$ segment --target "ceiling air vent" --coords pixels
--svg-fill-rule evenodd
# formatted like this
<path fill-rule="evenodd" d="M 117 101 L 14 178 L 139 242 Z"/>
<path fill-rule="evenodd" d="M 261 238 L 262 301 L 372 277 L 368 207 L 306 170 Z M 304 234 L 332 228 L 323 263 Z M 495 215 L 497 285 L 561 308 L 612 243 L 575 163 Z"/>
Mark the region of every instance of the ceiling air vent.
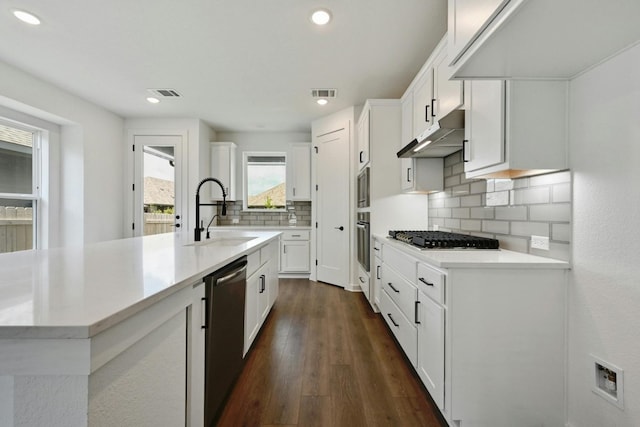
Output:
<path fill-rule="evenodd" d="M 337 94 L 337 89 L 312 89 L 311 91 L 313 99 L 314 98 L 320 98 L 329 99 L 336 98 Z"/>
<path fill-rule="evenodd" d="M 163 98 L 180 98 L 181 96 L 176 90 L 172 89 L 148 89 L 149 92 L 156 96 Z"/>

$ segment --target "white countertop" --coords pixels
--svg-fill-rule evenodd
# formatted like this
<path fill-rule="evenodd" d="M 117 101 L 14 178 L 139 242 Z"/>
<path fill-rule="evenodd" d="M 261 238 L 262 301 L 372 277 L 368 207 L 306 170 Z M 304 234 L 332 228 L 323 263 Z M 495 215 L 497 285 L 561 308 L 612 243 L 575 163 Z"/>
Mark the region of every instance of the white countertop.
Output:
<path fill-rule="evenodd" d="M 240 225 L 224 225 L 222 226 L 217 226 L 208 228 L 212 231 L 219 230 L 225 230 L 223 231 L 232 230 L 277 230 L 281 231 L 301 229 L 299 230 L 311 230 L 311 225 L 303 226 L 298 225 L 294 226 L 262 226 Z"/>
<path fill-rule="evenodd" d="M 169 233 L 160 235 L 117 240 L 77 247 L 0 254 L 0 338 L 85 338 L 93 336 L 179 290 L 196 282 L 202 277 L 218 269 L 234 259 L 251 252 L 279 236 L 279 231 L 238 231 L 224 235 L 255 237 L 255 239 L 235 245 L 207 244 L 183 246 L 178 235 Z"/>
<path fill-rule="evenodd" d="M 382 242 L 401 250 L 414 257 L 436 267 L 445 268 L 544 268 L 569 269 L 571 265 L 567 262 L 503 249 L 494 250 L 462 249 L 429 249 L 423 250 L 376 233 L 374 237 Z"/>

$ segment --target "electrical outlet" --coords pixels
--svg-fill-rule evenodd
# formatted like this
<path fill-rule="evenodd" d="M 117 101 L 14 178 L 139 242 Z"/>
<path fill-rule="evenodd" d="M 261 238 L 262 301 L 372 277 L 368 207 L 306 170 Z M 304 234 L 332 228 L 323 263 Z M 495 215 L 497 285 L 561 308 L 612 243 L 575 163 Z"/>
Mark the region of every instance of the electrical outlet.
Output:
<path fill-rule="evenodd" d="M 549 237 L 545 236 L 540 236 L 532 235 L 531 238 L 531 247 L 532 249 L 549 250 Z"/>
<path fill-rule="evenodd" d="M 239 218 L 232 218 L 232 224 L 239 224 Z"/>

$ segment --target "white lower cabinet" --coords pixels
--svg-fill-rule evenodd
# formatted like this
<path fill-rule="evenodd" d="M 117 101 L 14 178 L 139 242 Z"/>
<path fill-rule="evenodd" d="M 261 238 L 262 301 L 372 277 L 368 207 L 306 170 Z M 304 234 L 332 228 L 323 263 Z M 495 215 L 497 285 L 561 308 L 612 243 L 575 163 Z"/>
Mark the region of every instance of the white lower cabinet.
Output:
<path fill-rule="evenodd" d="M 278 243 L 277 241 L 265 246 L 255 252 L 248 255 L 247 278 L 245 301 L 245 320 L 244 343 L 243 355 L 246 355 L 259 332 L 261 327 L 264 322 L 277 298 L 279 290 L 278 267 Z"/>
<path fill-rule="evenodd" d="M 419 376 L 439 409 L 444 411 L 444 375 L 445 333 L 444 329 L 445 321 L 445 308 L 429 298 L 421 288 L 418 293 L 416 316 L 418 350 L 417 355 L 417 371 Z"/>
<path fill-rule="evenodd" d="M 310 234 L 309 230 L 297 230 L 295 231 L 287 231 L 283 232 L 280 248 L 280 272 L 285 273 L 310 273 Z"/>
<path fill-rule="evenodd" d="M 517 265 L 493 262 L 489 266 L 473 262 L 473 256 L 468 257 L 468 262 L 453 263 L 445 269 L 428 263 L 430 253 L 418 254 L 395 243 L 385 243 L 381 252 L 380 306 L 381 314 L 447 422 L 452 426 L 503 427 L 534 425 L 564 425 L 565 338 L 564 334 L 567 276 L 566 267 L 545 263 L 544 259 L 531 257 L 530 265 L 522 261 Z M 527 255 L 517 254 L 513 256 L 520 261 Z"/>

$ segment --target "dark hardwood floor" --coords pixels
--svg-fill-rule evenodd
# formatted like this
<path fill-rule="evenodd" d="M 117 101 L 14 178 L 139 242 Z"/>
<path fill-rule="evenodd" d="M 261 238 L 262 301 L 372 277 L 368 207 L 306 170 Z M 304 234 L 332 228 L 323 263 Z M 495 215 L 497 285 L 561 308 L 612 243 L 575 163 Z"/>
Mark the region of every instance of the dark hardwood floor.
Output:
<path fill-rule="evenodd" d="M 232 392 L 217 426 L 308 426 L 331 427 L 386 426 L 446 426 L 436 415 L 437 410 L 404 358 L 381 317 L 372 311 L 363 294 L 347 292 L 334 286 L 297 279 L 280 279 L 280 296 L 247 357 L 246 365 Z"/>

